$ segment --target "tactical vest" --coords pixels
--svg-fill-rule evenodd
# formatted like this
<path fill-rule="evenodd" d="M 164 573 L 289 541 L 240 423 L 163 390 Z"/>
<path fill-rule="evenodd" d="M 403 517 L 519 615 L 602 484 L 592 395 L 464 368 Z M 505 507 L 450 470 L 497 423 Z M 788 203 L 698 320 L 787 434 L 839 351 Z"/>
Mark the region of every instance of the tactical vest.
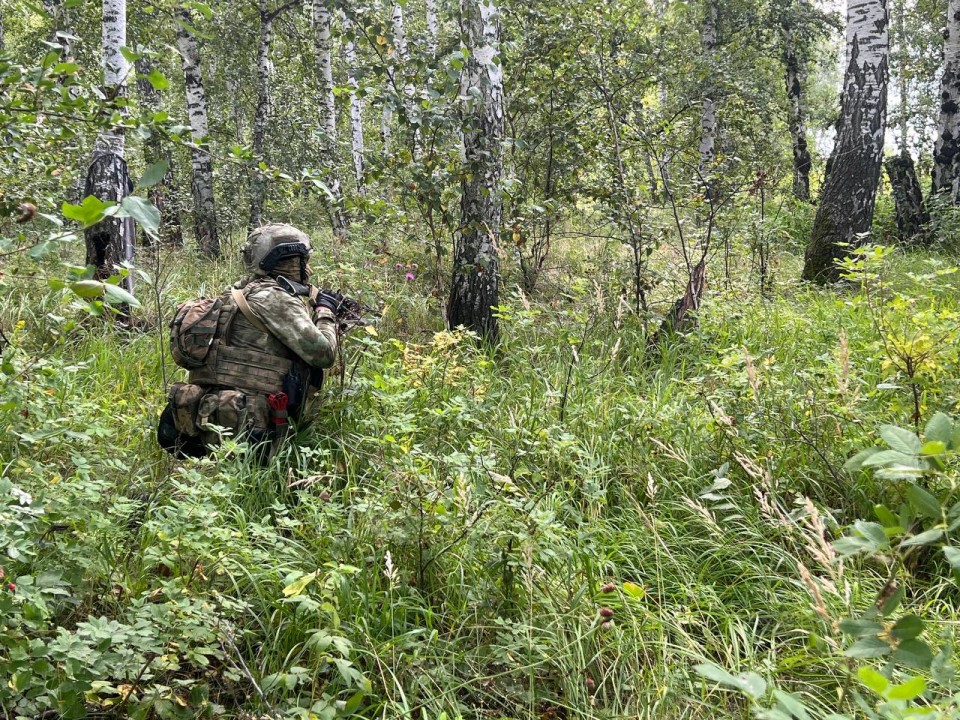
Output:
<path fill-rule="evenodd" d="M 200 299 L 181 304 L 171 322 L 171 350 L 177 364 L 189 368 L 189 383 L 173 383 L 168 397 L 177 431 L 192 437 L 200 436 L 206 444 L 213 444 L 218 437 L 208 426 L 215 425 L 228 428 L 236 434 L 244 430 L 260 433 L 271 429 L 267 395 L 284 391 L 291 369 L 302 373 L 301 363 L 294 353 L 276 338 L 253 313 L 246 301 L 246 295 L 265 286 L 269 281 L 253 281 L 242 290 L 232 289 L 217 299 Z"/>

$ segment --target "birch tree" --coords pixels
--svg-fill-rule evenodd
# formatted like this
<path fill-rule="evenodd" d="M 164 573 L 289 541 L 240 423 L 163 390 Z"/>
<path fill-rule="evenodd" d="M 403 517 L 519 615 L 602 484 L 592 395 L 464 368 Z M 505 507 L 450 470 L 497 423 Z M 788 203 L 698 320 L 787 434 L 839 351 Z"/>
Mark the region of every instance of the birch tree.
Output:
<path fill-rule="evenodd" d="M 461 188 L 461 228 L 457 236 L 453 264 L 454 272 L 447 314 L 450 327 L 463 326 L 476 332 L 489 343 L 497 342 L 498 329 L 493 309 L 498 303 L 498 237 L 502 212 L 500 189 L 503 168 L 502 147 L 504 128 L 502 70 L 499 64 L 500 38 L 498 10 L 493 0 L 461 0 L 460 11 L 461 32 L 470 55 L 461 75 L 461 98 L 465 105 L 463 141 L 465 165 Z"/>
<path fill-rule="evenodd" d="M 112 127 L 101 133 L 96 142 L 83 193 L 85 197 L 92 196 L 102 201 L 119 202 L 133 190 L 124 156 L 125 140 L 122 128 Z M 110 217 L 85 230 L 86 264 L 96 267 L 96 278 L 104 279 L 113 275 L 115 266 L 133 261 L 134 245 L 134 228 L 132 219 Z M 102 7 L 102 59 L 105 89 L 110 97 L 121 98 L 124 94 L 129 68 L 122 51 L 126 43 L 126 0 L 104 0 Z M 133 276 L 131 272 L 125 280 L 127 291 L 133 291 Z"/>
<path fill-rule="evenodd" d="M 886 0 L 848 0 L 846 38 L 847 67 L 845 71 L 841 109 L 831 161 L 806 253 L 803 274 L 805 280 L 823 283 L 839 279 L 839 271 L 835 262 L 846 254 L 848 246 L 860 244 L 860 235 L 869 231 L 872 221 L 883 156 L 884 135 L 886 126 L 889 42 Z"/>
<path fill-rule="evenodd" d="M 391 60 L 387 68 L 387 98 L 383 104 L 382 127 L 382 135 L 385 153 L 390 151 L 392 142 L 394 109 L 391 97 L 397 97 L 399 93 L 398 76 L 397 70 L 407 61 L 408 53 L 405 32 L 403 6 L 399 3 L 394 3 L 392 17 L 393 50 Z M 404 86 L 403 92 L 405 96 L 408 88 Z"/>
<path fill-rule="evenodd" d="M 213 187 L 213 168 L 211 155 L 203 145 L 207 142 L 208 130 L 207 99 L 203 84 L 198 41 L 189 29 L 191 22 L 190 10 L 178 10 L 177 47 L 182 59 L 186 97 L 187 112 L 191 130 L 193 145 L 191 149 L 192 185 L 194 228 L 197 245 L 207 256 L 214 257 L 219 255 L 220 250 L 217 230 L 215 201 Z"/>
<path fill-rule="evenodd" d="M 932 175 L 932 194 L 947 193 L 954 204 L 960 203 L 960 156 L 960 84 L 960 0 L 949 0 L 944 37 L 943 60 L 944 66 L 940 90 L 940 111 L 938 125 L 938 134 L 935 145 Z"/>
<path fill-rule="evenodd" d="M 358 71 L 353 27 L 348 17 L 344 13 L 342 20 L 346 42 L 344 48 L 344 58 L 346 63 L 348 79 L 351 129 L 351 146 L 355 180 L 358 192 L 362 195 L 365 191 L 364 166 L 364 140 L 362 119 L 364 102 L 359 93 Z"/>
<path fill-rule="evenodd" d="M 705 14 L 701 31 L 701 45 L 704 58 L 710 73 L 702 99 L 701 112 L 701 132 L 699 144 L 699 163 L 698 168 L 701 180 L 706 187 L 708 194 L 712 193 L 712 182 L 711 177 L 715 160 L 715 144 L 717 119 L 716 84 L 712 76 L 715 71 L 718 15 L 717 0 L 707 0 Z"/>
<path fill-rule="evenodd" d="M 268 121 L 271 110 L 271 80 L 273 71 L 270 56 L 273 33 L 273 26 L 276 15 L 271 9 L 269 0 L 259 0 L 259 36 L 257 62 L 257 104 L 254 116 L 252 139 L 252 147 L 255 159 L 262 163 L 265 158 L 265 139 Z M 263 215 L 267 186 L 267 177 L 258 169 L 254 172 L 251 189 L 251 205 L 247 229 L 252 230 L 263 224 Z"/>
<path fill-rule="evenodd" d="M 339 237 L 344 236 L 346 224 L 341 208 L 342 196 L 338 172 L 336 112 L 332 65 L 332 12 L 329 6 L 329 0 L 313 0 L 312 9 L 312 19 L 315 38 L 315 62 L 320 88 L 320 127 L 322 159 L 325 177 L 332 196 L 329 200 L 328 207 L 331 224 L 334 234 Z"/>
<path fill-rule="evenodd" d="M 803 89 L 806 75 L 803 58 L 798 51 L 792 20 L 788 20 L 781 29 L 782 56 L 786 89 L 788 113 L 788 123 L 792 144 L 793 166 L 793 195 L 804 202 L 810 200 L 809 175 L 812 163 L 807 141 Z"/>
<path fill-rule="evenodd" d="M 437 0 L 426 0 L 425 9 L 427 36 L 427 48 L 428 54 L 431 59 L 435 58 L 437 53 L 439 42 L 439 23 L 437 7 Z"/>

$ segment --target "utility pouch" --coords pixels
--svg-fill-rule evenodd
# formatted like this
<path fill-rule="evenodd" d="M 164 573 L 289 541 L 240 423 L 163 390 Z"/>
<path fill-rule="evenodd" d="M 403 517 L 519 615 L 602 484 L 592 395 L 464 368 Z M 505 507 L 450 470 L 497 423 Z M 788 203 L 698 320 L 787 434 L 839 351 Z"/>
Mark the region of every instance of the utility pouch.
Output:
<path fill-rule="evenodd" d="M 215 337 L 223 304 L 220 298 L 201 298 L 180 304 L 170 324 L 170 346 L 173 359 L 181 367 L 188 369 L 200 368 L 205 364 Z"/>
<path fill-rule="evenodd" d="M 207 390 L 197 385 L 181 382 L 176 382 L 171 386 L 168 396 L 169 405 L 173 414 L 174 423 L 178 432 L 193 437 L 198 436 L 200 429 L 197 423 L 199 405 Z"/>
<path fill-rule="evenodd" d="M 199 403 L 197 426 L 205 433 L 205 439 L 209 442 L 216 440 L 216 435 L 211 426 L 219 426 L 230 430 L 235 438 L 246 425 L 246 396 L 242 392 L 235 390 L 214 390 L 205 395 Z"/>

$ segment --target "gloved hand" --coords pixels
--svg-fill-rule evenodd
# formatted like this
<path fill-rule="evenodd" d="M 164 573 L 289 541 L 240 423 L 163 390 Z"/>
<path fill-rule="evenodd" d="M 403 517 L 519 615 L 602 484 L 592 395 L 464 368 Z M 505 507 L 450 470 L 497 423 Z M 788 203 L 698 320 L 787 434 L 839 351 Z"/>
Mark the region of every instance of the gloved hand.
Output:
<path fill-rule="evenodd" d="M 314 302 L 317 308 L 323 307 L 331 311 L 336 316 L 339 312 L 344 299 L 342 293 L 326 290 L 322 290 L 318 292 Z"/>

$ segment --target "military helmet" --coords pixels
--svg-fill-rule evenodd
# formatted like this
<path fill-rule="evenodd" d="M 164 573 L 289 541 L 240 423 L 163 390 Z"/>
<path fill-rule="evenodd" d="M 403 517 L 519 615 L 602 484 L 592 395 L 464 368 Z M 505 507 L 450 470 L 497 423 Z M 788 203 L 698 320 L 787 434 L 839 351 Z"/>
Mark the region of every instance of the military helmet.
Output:
<path fill-rule="evenodd" d="M 300 257 L 304 264 L 312 251 L 311 239 L 300 230 L 288 224 L 269 224 L 258 228 L 251 232 L 242 250 L 242 259 L 245 270 L 254 275 L 267 276 L 279 262 L 291 257 Z"/>

